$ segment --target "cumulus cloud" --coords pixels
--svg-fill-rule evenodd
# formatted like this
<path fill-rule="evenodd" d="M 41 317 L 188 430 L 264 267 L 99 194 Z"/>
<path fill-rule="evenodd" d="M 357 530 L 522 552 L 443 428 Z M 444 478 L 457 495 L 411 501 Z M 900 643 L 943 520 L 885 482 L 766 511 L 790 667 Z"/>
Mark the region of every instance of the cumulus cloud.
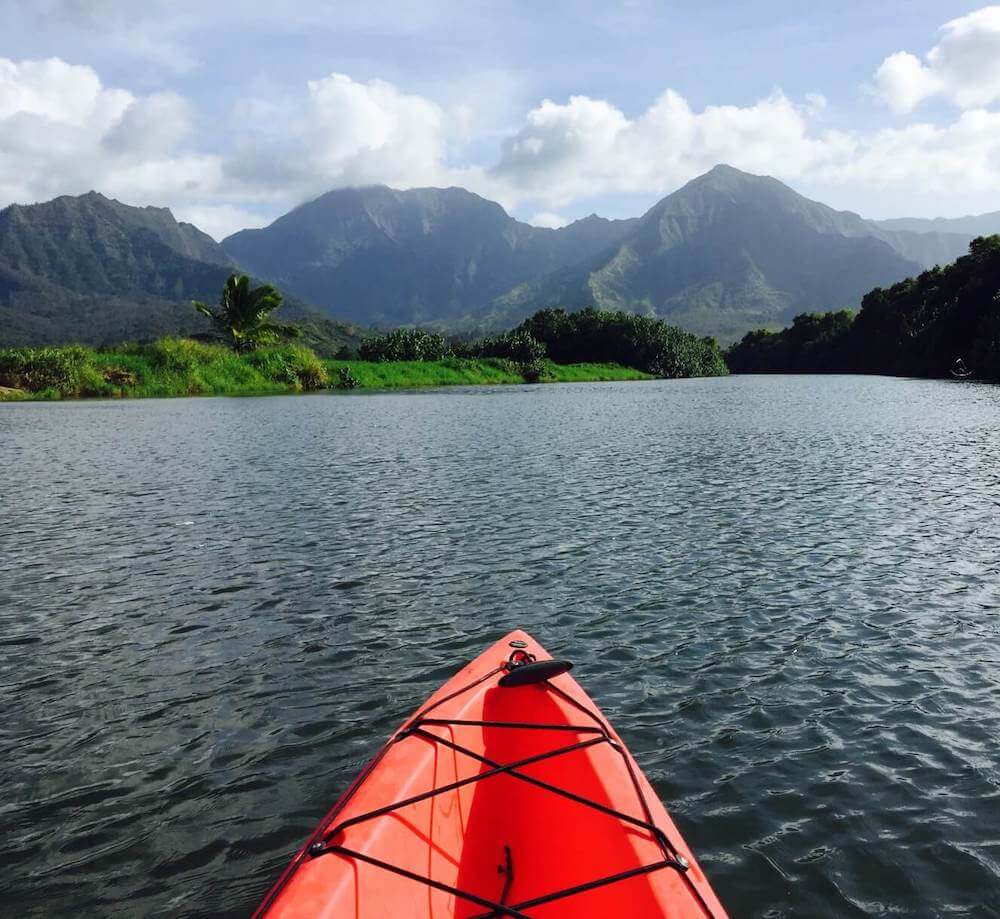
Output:
<path fill-rule="evenodd" d="M 921 123 L 876 132 L 872 135 L 853 139 L 842 156 L 817 171 L 816 178 L 831 184 L 859 186 L 870 189 L 899 189 L 945 199 L 963 196 L 973 202 L 987 192 L 1000 190 L 1000 114 L 980 109 L 964 112 L 955 122 L 943 126 Z"/>
<path fill-rule="evenodd" d="M 181 212 L 188 208 L 216 208 L 215 228 L 223 228 L 226 216 L 243 220 L 247 215 L 237 208 L 224 182 L 221 155 L 183 149 L 192 132 L 193 113 L 188 102 L 172 92 L 138 96 L 127 90 L 105 86 L 91 67 L 73 65 L 58 59 L 16 62 L 0 57 L 0 205 L 46 200 L 61 194 L 79 194 L 93 188 L 132 204 L 166 204 Z"/>
<path fill-rule="evenodd" d="M 910 113 L 924 100 L 936 96 L 947 98 L 962 109 L 970 109 L 989 105 L 1000 99 L 1000 5 L 986 7 L 946 23 L 940 28 L 940 41 L 925 56 L 924 60 L 909 52 L 901 51 L 887 57 L 875 73 L 874 84 L 877 95 L 897 113 Z"/>
<path fill-rule="evenodd" d="M 243 186 L 282 197 L 316 195 L 334 187 L 382 183 L 405 187 L 444 184 L 461 173 L 445 166 L 447 142 L 444 110 L 434 102 L 422 96 L 404 93 L 390 83 L 376 79 L 363 84 L 340 72 L 308 83 L 305 109 L 282 136 L 268 140 L 253 136 L 246 139 L 239 150 L 225 161 L 226 177 Z"/>
<path fill-rule="evenodd" d="M 164 92 L 131 101 L 115 124 L 101 138 L 102 143 L 111 153 L 128 154 L 155 154 L 161 151 L 173 149 L 191 133 L 192 113 L 188 101 L 173 93 Z"/>
<path fill-rule="evenodd" d="M 697 113 L 681 95 L 669 89 L 644 113 L 632 120 L 607 102 L 576 95 L 563 105 L 547 100 L 527 114 L 526 124 L 503 144 L 501 157 L 491 174 L 524 194 L 553 205 L 563 205 L 585 195 L 613 193 L 643 193 L 667 191 L 722 161 L 752 172 L 795 176 L 832 158 L 844 144 L 837 134 L 810 135 L 809 117 L 817 110 L 816 97 L 798 106 L 779 91 L 749 107 L 709 106 Z"/>

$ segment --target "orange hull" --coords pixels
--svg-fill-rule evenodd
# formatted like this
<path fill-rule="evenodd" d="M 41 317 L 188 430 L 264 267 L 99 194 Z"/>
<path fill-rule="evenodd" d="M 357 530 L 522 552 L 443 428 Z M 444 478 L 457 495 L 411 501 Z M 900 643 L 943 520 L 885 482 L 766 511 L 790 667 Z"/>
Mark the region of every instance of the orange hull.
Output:
<path fill-rule="evenodd" d="M 516 665 L 552 659 L 528 634 L 516 630 L 495 644 L 447 682 L 391 739 L 340 800 L 289 866 L 255 915 L 269 919 L 316 917 L 370 919 L 530 916 L 536 919 L 585 919 L 602 917 L 726 917 L 725 912 L 693 856 L 630 753 L 579 684 L 568 674 L 534 678 Z M 499 685 L 501 679 L 514 671 L 540 681 L 518 686 Z"/>

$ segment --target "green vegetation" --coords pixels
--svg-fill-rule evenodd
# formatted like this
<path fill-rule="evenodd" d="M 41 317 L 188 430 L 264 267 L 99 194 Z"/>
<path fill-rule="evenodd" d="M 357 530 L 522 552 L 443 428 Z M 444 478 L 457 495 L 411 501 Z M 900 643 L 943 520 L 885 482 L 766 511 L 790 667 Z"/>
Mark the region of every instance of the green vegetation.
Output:
<path fill-rule="evenodd" d="M 454 357 L 436 361 L 373 362 L 348 360 L 322 360 L 310 349 L 297 343 L 266 348 L 240 355 L 228 347 L 186 339 L 164 339 L 149 345 L 126 345 L 104 351 L 81 347 L 0 349 L 0 402 L 30 399 L 150 397 L 201 395 L 247 395 L 359 388 L 387 389 L 432 386 L 522 383 L 523 377 L 519 365 L 500 358 L 471 359 Z M 650 379 L 646 373 L 612 364 L 558 365 L 545 361 L 540 376 L 544 382 L 571 382 Z"/>
<path fill-rule="evenodd" d="M 728 352 L 727 359 L 732 372 L 852 372 L 937 377 L 948 376 L 959 360 L 979 379 L 1000 379 L 1000 235 L 973 239 L 968 254 L 945 268 L 937 267 L 885 289 L 876 288 L 865 296 L 857 316 L 847 312 L 797 316 L 792 326 L 778 333 L 751 332 Z"/>
<path fill-rule="evenodd" d="M 571 314 L 562 309 L 547 309 L 538 312 L 510 332 L 469 342 L 448 342 L 439 334 L 419 329 L 400 329 L 366 340 L 360 348 L 361 358 L 372 362 L 439 361 L 449 359 L 499 360 L 516 367 L 522 379 L 528 382 L 539 382 L 552 375 L 552 366 L 571 364 L 612 364 L 632 368 L 647 376 L 668 378 L 725 375 L 728 371 L 715 339 L 708 337 L 702 338 L 671 326 L 653 317 L 587 308 Z"/>
<path fill-rule="evenodd" d="M 749 333 L 726 353 L 726 359 L 731 371 L 737 373 L 782 372 L 799 373 L 838 372 L 845 364 L 844 344 L 855 317 L 852 311 L 843 310 L 822 314 L 802 314 L 795 317 L 791 326 L 778 332 L 756 330 Z"/>
<path fill-rule="evenodd" d="M 329 382 L 326 369 L 313 351 L 298 344 L 263 349 L 241 356 L 227 347 L 184 339 L 164 339 L 150 345 L 126 345 L 114 350 L 98 351 L 82 347 L 0 349 L 0 386 L 19 391 L 4 398 L 149 397 L 224 394 L 239 395 L 304 391 L 326 388 Z"/>
<path fill-rule="evenodd" d="M 359 355 L 362 360 L 371 362 L 428 361 L 438 361 L 451 356 L 452 350 L 443 336 L 437 333 L 415 328 L 402 328 L 366 339 L 359 348 Z"/>
<path fill-rule="evenodd" d="M 266 284 L 253 288 L 248 276 L 233 273 L 227 279 L 223 287 L 218 308 L 214 309 L 199 301 L 192 301 L 195 310 L 210 319 L 216 331 L 239 353 L 246 353 L 254 350 L 266 343 L 271 343 L 281 336 L 297 337 L 300 332 L 293 326 L 276 324 L 270 320 L 271 314 L 281 306 L 283 297 L 272 285 Z"/>
<path fill-rule="evenodd" d="M 543 310 L 509 333 L 472 342 L 448 342 L 440 334 L 418 329 L 400 329 L 364 340 L 360 347 L 361 360 L 351 360 L 349 355 L 323 360 L 305 344 L 263 345 L 289 330 L 270 321 L 270 316 L 281 304 L 281 294 L 268 284 L 253 289 L 247 276 L 229 276 L 216 311 L 196 301 L 195 308 L 213 320 L 226 345 L 177 338 L 96 350 L 80 346 L 0 349 L 0 399 L 102 397 L 143 397 L 218 394 L 250 394 L 341 389 L 584 381 L 631 380 L 726 373 L 715 339 L 695 337 L 652 318 L 587 309 L 571 315 L 561 310 Z"/>
<path fill-rule="evenodd" d="M 588 308 L 572 313 L 559 309 L 545 309 L 536 313 L 510 334 L 527 336 L 541 343 L 552 360 L 560 364 L 587 362 L 610 362 L 636 368 L 654 376 L 669 378 L 724 375 L 729 372 L 714 337 L 700 337 L 672 326 L 657 318 L 620 311 L 610 311 Z"/>
<path fill-rule="evenodd" d="M 436 361 L 410 361 L 386 362 L 334 360 L 324 362 L 332 379 L 346 369 L 357 380 L 360 387 L 385 389 L 433 386 L 523 383 L 523 375 L 518 364 L 499 358 L 482 358 L 476 359 L 451 357 Z M 653 379 L 651 375 L 615 364 L 599 363 L 560 365 L 545 360 L 540 377 L 541 382 L 578 382 Z"/>

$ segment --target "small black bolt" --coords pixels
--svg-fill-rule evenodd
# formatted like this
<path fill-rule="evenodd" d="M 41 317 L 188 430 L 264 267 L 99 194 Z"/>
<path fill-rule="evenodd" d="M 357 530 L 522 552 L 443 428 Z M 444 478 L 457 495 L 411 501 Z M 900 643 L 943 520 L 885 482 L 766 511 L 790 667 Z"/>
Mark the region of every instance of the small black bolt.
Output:
<path fill-rule="evenodd" d="M 319 841 L 312 844 L 309 848 L 309 853 L 314 856 L 322 855 L 326 850 L 326 843 L 323 841 Z"/>

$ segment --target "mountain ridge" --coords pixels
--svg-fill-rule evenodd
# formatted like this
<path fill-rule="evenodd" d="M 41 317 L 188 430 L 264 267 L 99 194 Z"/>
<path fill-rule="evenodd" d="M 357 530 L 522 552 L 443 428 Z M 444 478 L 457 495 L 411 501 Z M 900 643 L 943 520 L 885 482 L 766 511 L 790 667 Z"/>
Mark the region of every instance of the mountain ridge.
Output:
<path fill-rule="evenodd" d="M 534 227 L 514 219 L 498 204 L 459 187 L 398 190 L 381 185 L 334 190 L 296 208 L 264 228 L 241 231 L 221 241 L 225 251 L 248 270 L 268 278 L 332 313 L 378 324 L 407 324 L 460 318 L 468 309 L 480 309 L 514 285 L 552 271 L 618 239 L 632 226 L 632 220 L 614 221 L 594 216 L 558 229 Z M 391 277 L 380 277 L 380 288 L 373 290 L 368 278 L 377 277 L 388 263 L 395 267 Z"/>
<path fill-rule="evenodd" d="M 9 206 L 0 211 L 0 345 L 82 343 L 97 345 L 169 335 L 206 332 L 208 323 L 191 308 L 191 299 L 216 300 L 225 280 L 237 266 L 215 241 L 192 224 L 176 221 L 168 208 L 129 206 L 93 191 L 81 196 L 63 196 L 41 204 Z M 303 320 L 319 338 L 336 341 L 340 333 L 331 322 L 292 300 L 285 314 Z M 354 337 L 344 326 L 342 339 Z"/>
<path fill-rule="evenodd" d="M 536 227 L 513 218 L 497 203 L 459 187 L 398 190 L 381 185 L 336 189 L 296 207 L 264 228 L 239 231 L 218 243 L 192 224 L 177 221 L 168 208 L 128 206 L 96 192 L 0 209 L 0 342 L 107 341 L 200 330 L 201 322 L 190 309 L 190 299 L 214 300 L 226 275 L 237 268 L 276 285 L 287 295 L 286 314 L 321 323 L 311 308 L 320 309 L 332 329 L 337 315 L 364 326 L 428 325 L 470 333 L 510 328 L 539 308 L 595 306 L 654 314 L 695 332 L 733 340 L 753 327 L 781 328 L 797 313 L 854 307 L 871 287 L 889 285 L 935 264 L 945 264 L 966 249 L 971 236 L 934 229 L 917 233 L 912 222 L 874 221 L 809 200 L 773 177 L 751 175 L 722 163 L 658 201 L 643 216 L 614 221 L 593 214 L 560 228 Z"/>

